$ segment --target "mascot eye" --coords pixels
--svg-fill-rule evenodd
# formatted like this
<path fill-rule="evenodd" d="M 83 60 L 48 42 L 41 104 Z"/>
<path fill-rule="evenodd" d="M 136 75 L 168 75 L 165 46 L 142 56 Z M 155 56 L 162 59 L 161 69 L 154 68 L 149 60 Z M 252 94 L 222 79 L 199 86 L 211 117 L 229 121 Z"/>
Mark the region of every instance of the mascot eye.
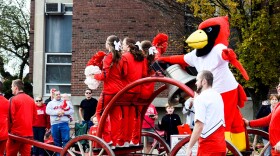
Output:
<path fill-rule="evenodd" d="M 206 29 L 206 33 L 207 31 L 208 33 L 212 31 L 212 27 L 210 27 Z"/>

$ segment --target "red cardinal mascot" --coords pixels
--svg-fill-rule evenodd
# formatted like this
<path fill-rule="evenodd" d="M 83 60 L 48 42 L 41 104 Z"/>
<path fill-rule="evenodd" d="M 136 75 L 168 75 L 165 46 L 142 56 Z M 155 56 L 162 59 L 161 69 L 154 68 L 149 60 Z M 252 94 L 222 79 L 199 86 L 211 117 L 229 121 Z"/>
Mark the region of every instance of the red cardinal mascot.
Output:
<path fill-rule="evenodd" d="M 241 113 L 239 109 L 243 107 L 245 102 L 247 99 L 246 95 L 241 85 L 239 85 L 230 69 L 228 64 L 230 63 L 239 70 L 245 79 L 248 80 L 249 78 L 246 71 L 236 58 L 236 56 L 233 50 L 228 48 L 228 39 L 230 34 L 228 18 L 227 16 L 223 17 L 219 17 L 208 19 L 203 22 L 199 25 L 198 30 L 191 34 L 186 41 L 189 45 L 195 49 L 189 53 L 185 55 L 179 55 L 159 58 L 159 60 L 173 64 L 179 64 L 182 66 L 190 66 L 195 67 L 198 72 L 204 70 L 208 70 L 212 72 L 214 76 L 213 88 L 220 93 L 222 97 L 224 102 L 225 118 L 226 127 L 225 131 L 225 135 L 226 139 L 230 141 L 241 151 L 246 149 L 246 144 L 244 122 L 243 122 Z"/>

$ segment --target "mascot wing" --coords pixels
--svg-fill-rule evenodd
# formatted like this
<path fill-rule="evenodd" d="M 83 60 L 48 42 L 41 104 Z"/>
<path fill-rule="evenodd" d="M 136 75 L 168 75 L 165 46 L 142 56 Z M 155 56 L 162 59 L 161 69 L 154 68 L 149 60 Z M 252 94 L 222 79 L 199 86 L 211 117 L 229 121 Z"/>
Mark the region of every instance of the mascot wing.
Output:
<path fill-rule="evenodd" d="M 241 63 L 237 60 L 237 57 L 235 53 L 232 49 L 224 49 L 222 53 L 222 58 L 225 60 L 227 60 L 235 67 L 240 71 L 245 80 L 249 80 L 249 77 L 246 71 L 243 67 Z"/>

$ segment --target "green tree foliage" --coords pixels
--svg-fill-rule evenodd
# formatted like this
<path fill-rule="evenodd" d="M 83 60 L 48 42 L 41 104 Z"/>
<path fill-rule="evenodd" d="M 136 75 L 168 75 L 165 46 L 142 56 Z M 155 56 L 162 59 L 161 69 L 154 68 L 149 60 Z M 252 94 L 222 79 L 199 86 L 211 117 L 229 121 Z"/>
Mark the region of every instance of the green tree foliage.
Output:
<path fill-rule="evenodd" d="M 179 2 L 189 6 L 192 10 L 195 17 L 201 18 L 203 20 L 216 16 L 223 16 L 228 15 L 229 17 L 231 28 L 231 42 L 230 47 L 234 49 L 238 56 L 239 60 L 247 71 L 250 77 L 249 81 L 245 82 L 237 71 L 234 72 L 239 82 L 243 84 L 248 89 L 246 89 L 251 96 L 254 104 L 254 110 L 257 110 L 260 104 L 260 101 L 267 99 L 268 94 L 271 89 L 273 90 L 276 85 L 279 81 L 280 73 L 280 46 L 279 42 L 280 36 L 280 0 L 272 0 L 268 1 L 262 0 L 241 0 L 243 1 L 232 0 L 176 0 Z"/>
<path fill-rule="evenodd" d="M 19 78 L 24 80 L 24 91 L 28 94 L 32 96 L 32 86 L 28 79 L 23 79 L 23 73 L 25 67 L 29 65 L 29 52 L 30 48 L 29 41 L 30 17 L 30 13 L 27 11 L 26 4 L 29 1 L 21 0 L 0 0 L 0 74 L 2 78 L 4 86 L 3 91 L 6 98 L 10 98 L 12 95 L 11 86 L 12 80 Z M 16 74 L 14 75 L 5 70 L 4 65 L 12 60 L 17 63 L 13 68 Z"/>
<path fill-rule="evenodd" d="M 29 65 L 29 53 L 30 47 L 29 42 L 30 14 L 26 8 L 26 1 L 18 0 L 0 0 L 0 56 L 4 63 L 8 63 L 12 59 L 16 60 L 19 65 L 14 67 L 14 69 L 18 74 L 18 78 L 23 79 L 23 74 L 24 68 Z M 0 74 L 4 77 L 3 73 Z"/>

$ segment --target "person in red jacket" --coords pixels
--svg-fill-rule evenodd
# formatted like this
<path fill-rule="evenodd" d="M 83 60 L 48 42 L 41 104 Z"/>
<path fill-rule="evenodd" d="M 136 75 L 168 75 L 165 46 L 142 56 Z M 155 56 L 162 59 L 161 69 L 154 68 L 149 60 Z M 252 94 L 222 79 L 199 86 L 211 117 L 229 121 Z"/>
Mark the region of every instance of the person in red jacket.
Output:
<path fill-rule="evenodd" d="M 10 99 L 11 103 L 9 121 L 9 133 L 19 136 L 27 138 L 33 138 L 33 132 L 32 127 L 37 115 L 34 100 L 28 95 L 23 92 L 24 85 L 22 81 L 23 80 L 17 79 L 12 81 L 11 89 L 14 96 Z M 9 138 L 7 142 L 6 149 L 6 156 L 16 156 L 18 152 L 19 153 L 23 156 L 30 156 L 31 152 L 31 145 L 15 140 L 13 140 Z"/>
<path fill-rule="evenodd" d="M 112 35 L 107 38 L 106 43 L 106 49 L 109 51 L 103 60 L 103 67 L 101 72 L 102 73 L 93 75 L 93 78 L 100 81 L 103 81 L 103 89 L 99 98 L 96 110 L 96 116 L 99 122 L 102 114 L 108 104 L 115 94 L 116 94 L 124 87 L 121 76 L 123 63 L 121 57 L 121 44 L 120 40 L 117 36 L 113 35 Z M 109 118 L 107 120 L 105 124 L 104 129 L 102 132 L 102 136 L 105 142 L 112 144 L 110 143 L 116 144 L 117 140 L 117 132 L 114 128 L 118 127 L 120 114 L 121 112 L 120 107 L 116 106 L 115 105 L 110 112 Z M 109 130 L 112 126 L 113 130 Z"/>
<path fill-rule="evenodd" d="M 33 128 L 34 140 L 41 141 L 39 142 L 44 142 L 44 136 L 46 132 L 50 127 L 50 118 L 46 113 L 46 106 L 47 105 L 43 104 L 42 97 L 36 97 L 35 99 L 36 107 L 37 117 L 35 121 L 33 123 Z M 35 146 L 33 148 L 33 155 L 39 156 L 43 156 L 44 154 L 44 150 Z"/>
<path fill-rule="evenodd" d="M 9 105 L 9 101 L 4 97 L 2 93 L 3 89 L 3 84 L 0 80 L 0 126 L 0 156 L 3 156 L 6 147 L 6 143 L 8 138 L 8 115 Z"/>
<path fill-rule="evenodd" d="M 124 75 L 124 84 L 127 85 L 139 79 L 147 76 L 146 67 L 145 61 L 144 60 L 145 58 L 143 52 L 139 50 L 139 45 L 136 45 L 136 43 L 133 39 L 126 37 L 123 41 L 122 49 L 123 51 L 123 55 L 122 55 L 124 62 L 124 67 L 123 71 Z M 122 126 L 123 128 L 121 134 L 120 142 L 124 141 L 125 145 L 130 141 L 130 145 L 138 145 L 140 140 L 140 132 L 141 131 L 137 132 L 139 128 L 140 131 L 140 125 L 135 124 L 140 118 L 141 107 L 135 106 L 122 106 L 123 113 Z M 141 86 L 137 86 L 128 91 L 129 92 L 126 96 L 125 99 L 129 101 L 133 99 L 139 98 L 139 94 L 141 93 Z M 130 127 L 131 123 L 134 128 Z"/>
<path fill-rule="evenodd" d="M 271 152 L 272 156 L 280 156 L 280 123 L 279 125 L 280 117 L 280 103 L 278 103 L 273 109 L 271 113 L 267 116 L 259 119 L 248 121 L 247 119 L 243 118 L 244 122 L 245 122 L 246 126 L 255 127 L 264 127 L 269 126 L 269 139 L 271 147 L 272 147 Z"/>

